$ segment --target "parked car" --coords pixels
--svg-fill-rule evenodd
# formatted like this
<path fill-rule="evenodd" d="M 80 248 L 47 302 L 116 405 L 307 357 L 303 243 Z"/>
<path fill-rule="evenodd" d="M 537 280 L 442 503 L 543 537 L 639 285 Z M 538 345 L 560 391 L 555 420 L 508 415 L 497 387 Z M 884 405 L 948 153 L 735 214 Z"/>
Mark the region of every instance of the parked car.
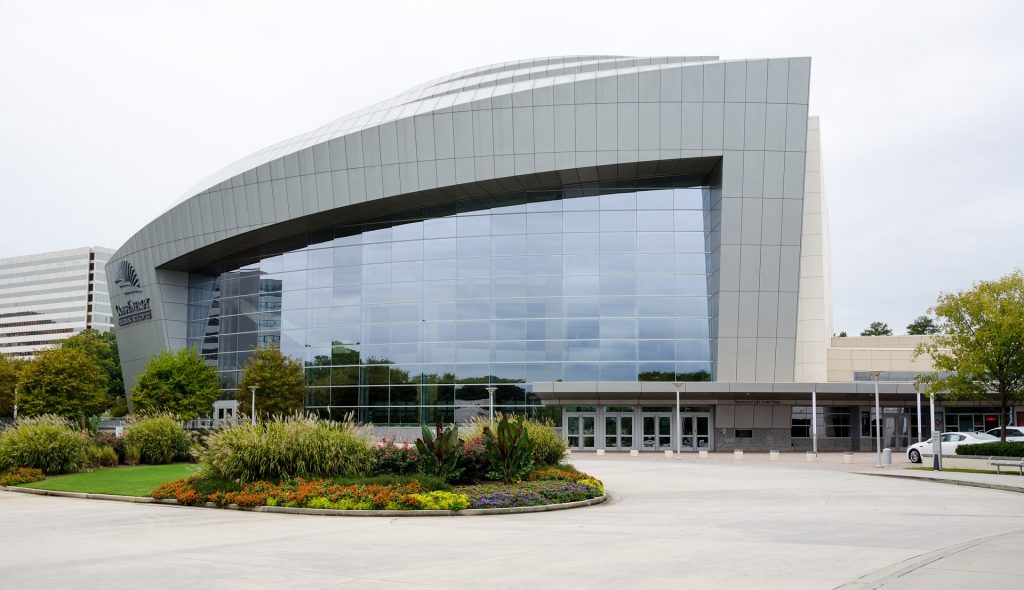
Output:
<path fill-rule="evenodd" d="M 986 442 L 998 441 L 998 438 L 986 433 L 949 432 L 940 434 L 941 453 L 945 456 L 954 456 L 956 447 L 962 444 L 974 444 Z M 908 459 L 914 463 L 922 463 L 922 457 L 933 455 L 933 438 L 929 440 L 911 445 L 907 451 Z"/>
<path fill-rule="evenodd" d="M 1020 426 L 1006 426 L 1006 441 L 1024 442 L 1024 427 Z M 988 434 L 998 438 L 1000 437 L 1000 428 L 995 428 L 987 431 Z"/>

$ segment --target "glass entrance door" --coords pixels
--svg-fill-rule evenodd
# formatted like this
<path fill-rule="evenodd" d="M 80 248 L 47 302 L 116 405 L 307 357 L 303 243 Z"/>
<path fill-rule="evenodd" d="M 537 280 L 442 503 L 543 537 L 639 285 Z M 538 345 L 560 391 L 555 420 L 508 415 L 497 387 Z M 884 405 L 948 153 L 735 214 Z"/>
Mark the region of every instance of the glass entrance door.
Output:
<path fill-rule="evenodd" d="M 579 414 L 571 413 L 566 415 L 566 430 L 568 447 L 571 449 L 583 450 L 584 449 L 594 449 L 596 444 L 595 429 L 596 415 L 588 413 L 586 414 Z"/>
<path fill-rule="evenodd" d="M 712 450 L 712 435 L 710 414 L 703 414 L 684 413 L 680 414 L 681 428 L 680 450 L 684 452 L 688 451 L 707 450 Z"/>
<path fill-rule="evenodd" d="M 605 420 L 605 448 L 611 450 L 616 450 L 631 449 L 633 445 L 633 415 L 606 415 Z"/>
<path fill-rule="evenodd" d="M 643 428 L 642 447 L 645 450 L 672 450 L 672 446 L 671 442 L 672 438 L 672 414 L 643 414 L 642 419 Z"/>

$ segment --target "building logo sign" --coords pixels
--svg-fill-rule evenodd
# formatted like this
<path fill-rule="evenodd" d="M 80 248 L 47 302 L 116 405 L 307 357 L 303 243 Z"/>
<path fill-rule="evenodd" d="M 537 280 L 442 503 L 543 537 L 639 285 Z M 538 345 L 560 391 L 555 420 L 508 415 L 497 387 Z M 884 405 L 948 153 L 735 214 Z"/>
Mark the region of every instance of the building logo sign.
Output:
<path fill-rule="evenodd" d="M 152 311 L 150 305 L 150 298 L 133 300 L 129 297 L 124 305 L 114 305 L 118 326 L 122 327 L 143 321 L 152 319 Z M 114 282 L 121 290 L 124 295 L 141 294 L 142 290 L 138 276 L 132 264 L 126 260 L 119 262 L 115 276 Z"/>
<path fill-rule="evenodd" d="M 115 282 L 125 295 L 142 292 L 140 282 L 132 264 L 126 260 L 119 262 L 115 276 Z"/>

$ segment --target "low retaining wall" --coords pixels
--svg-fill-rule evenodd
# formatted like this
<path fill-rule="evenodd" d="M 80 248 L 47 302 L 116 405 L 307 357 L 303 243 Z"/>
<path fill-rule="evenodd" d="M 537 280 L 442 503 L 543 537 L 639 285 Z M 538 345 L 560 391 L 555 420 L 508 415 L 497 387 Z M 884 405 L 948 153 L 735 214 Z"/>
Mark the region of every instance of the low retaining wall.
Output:
<path fill-rule="evenodd" d="M 414 517 L 437 516 L 465 516 L 515 514 L 556 511 L 591 506 L 605 502 L 608 498 L 606 494 L 599 497 L 581 501 L 539 506 L 530 506 L 503 508 L 467 509 L 458 511 L 440 510 L 339 510 L 285 507 L 274 506 L 242 507 L 232 504 L 223 509 L 255 512 L 331 516 L 372 517 Z M 158 500 L 146 497 L 125 496 L 44 490 L 11 486 L 0 486 L 0 490 L 19 493 L 80 499 L 113 501 L 180 506 L 175 499 Z M 218 508 L 216 504 L 208 502 L 203 505 L 191 506 L 199 508 Z"/>

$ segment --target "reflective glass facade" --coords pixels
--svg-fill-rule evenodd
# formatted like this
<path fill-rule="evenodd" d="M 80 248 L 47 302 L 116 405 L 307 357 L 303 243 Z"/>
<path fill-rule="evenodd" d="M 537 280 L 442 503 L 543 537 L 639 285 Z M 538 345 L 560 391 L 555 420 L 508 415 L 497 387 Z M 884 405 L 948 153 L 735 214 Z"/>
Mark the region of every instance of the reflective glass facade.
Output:
<path fill-rule="evenodd" d="M 531 383 L 557 381 L 709 380 L 714 372 L 709 341 L 708 245 L 712 228 L 711 193 L 702 182 L 678 178 L 593 185 L 475 199 L 343 227 L 224 262 L 219 272 L 190 274 L 188 337 L 220 371 L 225 389 L 233 390 L 252 347 L 272 344 L 307 364 L 308 406 L 335 417 L 353 411 L 359 420 L 381 425 L 432 422 L 438 417 L 461 422 L 487 410 L 487 385 L 495 385 L 497 410 L 534 412 L 539 405 Z"/>

